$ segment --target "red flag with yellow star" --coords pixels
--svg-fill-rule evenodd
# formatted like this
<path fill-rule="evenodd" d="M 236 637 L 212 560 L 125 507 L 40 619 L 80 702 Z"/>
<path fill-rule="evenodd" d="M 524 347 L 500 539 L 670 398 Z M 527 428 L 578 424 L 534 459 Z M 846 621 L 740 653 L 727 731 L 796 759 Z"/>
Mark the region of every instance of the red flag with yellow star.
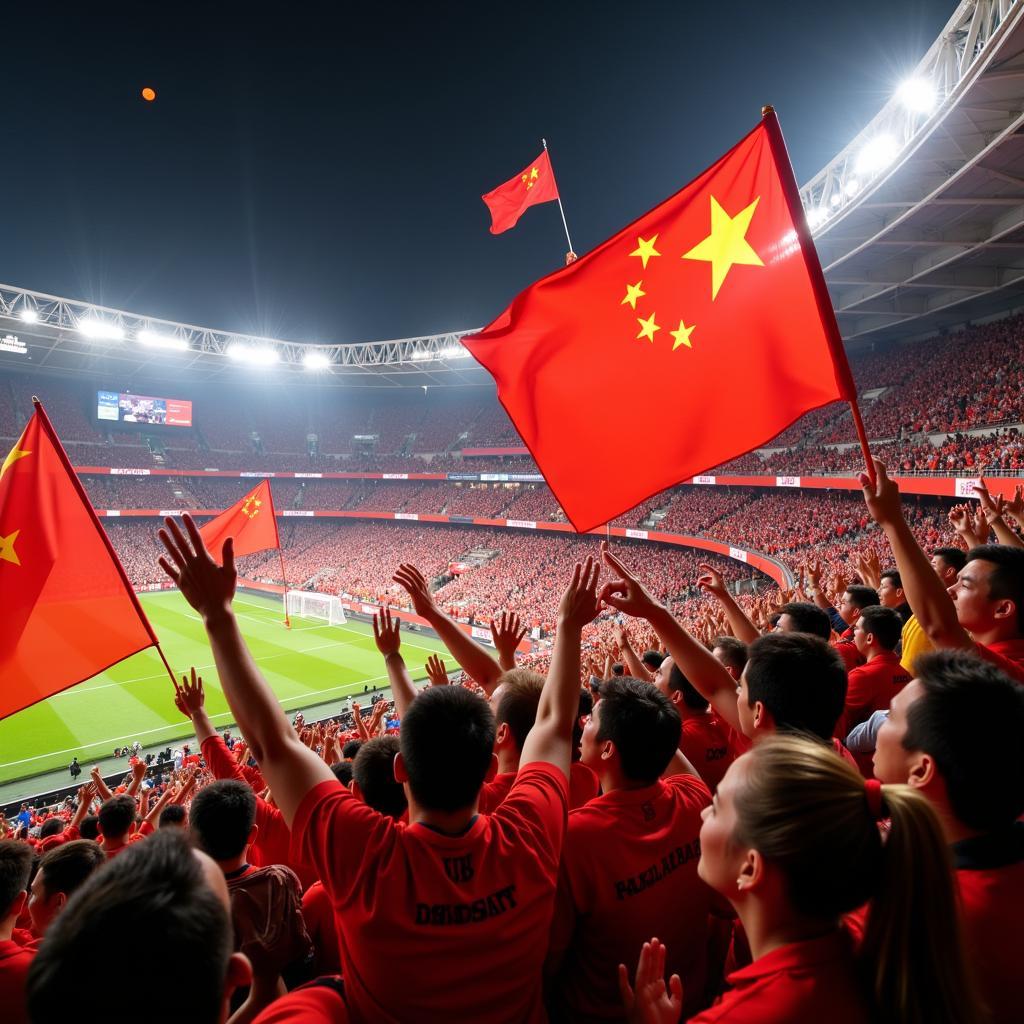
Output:
<path fill-rule="evenodd" d="M 546 148 L 538 158 L 529 165 L 518 175 L 481 197 L 491 213 L 492 224 L 489 230 L 493 234 L 499 234 L 513 227 L 528 207 L 541 203 L 558 200 L 559 195 Z"/>
<path fill-rule="evenodd" d="M 222 563 L 222 551 L 225 540 L 230 537 L 234 538 L 234 555 L 238 557 L 271 548 L 279 547 L 279 539 L 269 479 L 265 479 L 235 504 L 201 527 L 199 531 L 212 556 L 218 563 Z"/>
<path fill-rule="evenodd" d="M 806 412 L 838 399 L 855 399 L 854 385 L 776 116 L 770 109 L 757 127 L 723 157 L 682 190 L 577 261 L 529 286 L 489 327 L 463 340 L 468 350 L 494 376 L 501 401 L 570 521 L 579 532 L 602 525 L 655 493 L 766 443 Z"/>
<path fill-rule="evenodd" d="M 65 689 L 158 642 L 111 545 L 41 405 L 37 404 L 32 417 L 0 468 L 0 719 Z"/>

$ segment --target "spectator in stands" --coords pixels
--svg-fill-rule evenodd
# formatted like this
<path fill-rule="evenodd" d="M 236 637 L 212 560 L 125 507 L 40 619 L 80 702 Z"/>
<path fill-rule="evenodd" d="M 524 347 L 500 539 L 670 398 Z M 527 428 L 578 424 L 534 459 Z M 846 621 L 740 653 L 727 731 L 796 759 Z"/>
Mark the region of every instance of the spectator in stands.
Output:
<path fill-rule="evenodd" d="M 933 646 L 921 626 L 908 601 L 907 606 L 910 613 L 905 622 L 901 637 L 901 664 L 908 673 L 913 674 L 915 662 L 918 656 L 933 650 Z M 959 573 L 966 563 L 966 552 L 959 547 L 942 546 L 934 549 L 930 559 L 930 565 L 947 591 L 956 585 Z"/>
<path fill-rule="evenodd" d="M 179 804 L 170 804 L 162 809 L 158 817 L 158 828 L 185 831 L 188 823 L 185 808 Z"/>
<path fill-rule="evenodd" d="M 97 844 L 88 840 L 73 840 L 48 851 L 42 858 L 31 885 L 28 902 L 33 934 L 40 939 L 72 895 L 106 859 L 103 852 Z"/>
<path fill-rule="evenodd" d="M 386 817 L 400 821 L 407 812 L 407 802 L 403 786 L 396 781 L 394 774 L 394 760 L 399 751 L 399 739 L 394 736 L 381 736 L 369 740 L 362 744 L 353 762 L 352 789 L 367 805 Z"/>
<path fill-rule="evenodd" d="M 897 569 L 888 569 L 880 573 L 880 581 L 877 591 L 879 603 L 884 607 L 895 609 L 900 616 L 902 624 L 906 622 L 911 613 L 902 586 L 902 580 Z"/>
<path fill-rule="evenodd" d="M 738 682 L 746 663 L 748 655 L 748 646 L 734 636 L 720 636 L 715 638 L 713 642 L 712 653 L 723 665 L 731 677 Z"/>
<path fill-rule="evenodd" d="M 134 798 L 126 793 L 108 798 L 100 808 L 98 818 L 99 832 L 101 836 L 100 845 L 106 857 L 110 859 L 124 852 L 133 838 L 131 830 L 136 818 L 136 804 Z"/>
<path fill-rule="evenodd" d="M 920 656 L 915 677 L 892 702 L 892 709 L 878 732 L 873 771 L 882 782 L 905 782 L 926 796 L 936 811 L 946 839 L 952 849 L 969 954 L 993 1023 L 1024 1020 L 1024 989 L 1020 984 L 1017 952 L 1024 943 L 1020 906 L 1024 905 L 1024 825 L 1019 820 L 1024 811 L 1024 691 L 995 667 L 964 651 L 946 650 Z"/>
<path fill-rule="evenodd" d="M 849 672 L 844 714 L 840 723 L 838 735 L 845 737 L 851 729 L 869 717 L 874 711 L 887 709 L 892 699 L 910 680 L 910 676 L 902 666 L 896 649 L 901 637 L 902 623 L 896 609 L 877 605 L 865 607 L 858 618 L 854 630 L 854 642 L 864 663 Z"/>
<path fill-rule="evenodd" d="M 23 947 L 12 939 L 15 926 L 23 911 L 28 896 L 27 889 L 33 858 L 32 848 L 25 843 L 14 840 L 1 840 L 0 845 L 0 1008 L 4 1021 L 13 1024 L 27 1024 L 25 984 L 34 951 Z"/>

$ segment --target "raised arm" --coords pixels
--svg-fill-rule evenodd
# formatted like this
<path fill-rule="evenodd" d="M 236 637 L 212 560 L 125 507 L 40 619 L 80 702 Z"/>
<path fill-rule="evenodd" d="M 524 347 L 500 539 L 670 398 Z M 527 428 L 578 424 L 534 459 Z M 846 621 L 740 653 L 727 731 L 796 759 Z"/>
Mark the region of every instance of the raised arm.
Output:
<path fill-rule="evenodd" d="M 541 693 L 534 725 L 526 738 L 521 755 L 521 768 L 533 762 L 545 762 L 558 766 L 568 777 L 570 769 L 572 734 L 578 711 L 580 692 L 581 633 L 584 626 L 596 617 L 599 607 L 595 589 L 601 565 L 589 556 L 585 563 L 576 565 L 569 585 L 562 597 L 558 611 L 555 639 L 550 668 Z"/>
<path fill-rule="evenodd" d="M 519 644 L 526 635 L 527 627 L 522 625 L 518 614 L 503 611 L 497 620 L 492 620 L 490 624 L 491 633 L 498 653 L 499 665 L 504 672 L 516 668 L 515 654 Z"/>
<path fill-rule="evenodd" d="M 75 812 L 69 824 L 76 829 L 80 827 L 82 822 L 88 813 L 95 793 L 95 789 L 94 784 L 87 784 L 79 788 L 77 796 L 77 804 Z"/>
<path fill-rule="evenodd" d="M 876 480 L 873 487 L 866 472 L 859 476 L 867 506 L 873 518 L 882 528 L 891 546 L 907 600 L 921 627 L 936 648 L 974 648 L 970 636 L 959 623 L 954 603 L 942 582 L 932 568 L 928 559 L 917 543 L 902 513 L 900 495 L 897 485 L 887 476 L 885 464 L 875 458 Z"/>
<path fill-rule="evenodd" d="M 623 626 L 616 624 L 613 629 L 613 636 L 621 654 L 624 663 L 630 674 L 634 678 L 646 681 L 651 681 L 653 676 L 633 649 L 628 632 Z"/>
<path fill-rule="evenodd" d="M 173 519 L 167 518 L 159 536 L 170 558 L 160 557 L 160 565 L 203 620 L 227 703 L 261 768 L 289 827 L 305 795 L 320 782 L 335 780 L 332 772 L 317 755 L 302 745 L 269 686 L 258 669 L 240 631 L 232 607 L 236 581 L 232 538 L 225 541 L 222 566 L 218 566 L 208 553 L 194 521 L 186 514 L 183 518 L 187 539 Z"/>
<path fill-rule="evenodd" d="M 675 620 L 668 609 L 656 600 L 616 557 L 602 544 L 602 554 L 605 562 L 620 578 L 605 584 L 601 594 L 601 601 L 627 614 L 647 620 L 666 646 L 676 665 L 691 683 L 712 705 L 720 716 L 733 728 L 741 731 L 736 702 L 736 684 L 722 664 Z"/>
<path fill-rule="evenodd" d="M 1024 547 L 1024 541 L 1007 523 L 1004 517 L 1006 510 L 1004 499 L 1000 496 L 992 496 L 986 484 L 982 478 L 980 485 L 975 485 L 974 489 L 978 495 L 984 515 L 987 524 L 996 535 L 997 541 L 1001 544 L 1016 547 Z"/>
<path fill-rule="evenodd" d="M 760 634 L 757 628 L 729 592 L 720 573 L 709 564 L 703 562 L 699 567 L 701 574 L 698 580 L 698 586 L 702 591 L 711 595 L 717 600 L 724 610 L 733 634 L 738 639 L 748 644 L 757 639 Z"/>
<path fill-rule="evenodd" d="M 480 685 L 489 696 L 497 686 L 497 682 L 503 670 L 500 664 L 450 617 L 441 611 L 431 595 L 425 578 L 418 568 L 406 562 L 400 566 L 393 578 L 411 597 L 416 613 L 426 619 L 464 671 Z"/>
<path fill-rule="evenodd" d="M 388 608 L 373 616 L 373 629 L 375 642 L 384 659 L 389 681 L 394 698 L 396 711 L 399 719 L 404 718 L 409 707 L 416 697 L 417 692 L 400 651 L 400 619 L 392 616 Z"/>
<path fill-rule="evenodd" d="M 180 712 L 191 720 L 200 747 L 207 740 L 218 735 L 205 709 L 205 695 L 202 678 L 192 666 L 189 677 L 182 676 L 182 686 L 175 691 L 175 705 Z"/>
<path fill-rule="evenodd" d="M 111 798 L 113 794 L 101 776 L 99 766 L 94 766 L 91 770 L 91 774 L 92 782 L 97 796 L 102 803 Z"/>

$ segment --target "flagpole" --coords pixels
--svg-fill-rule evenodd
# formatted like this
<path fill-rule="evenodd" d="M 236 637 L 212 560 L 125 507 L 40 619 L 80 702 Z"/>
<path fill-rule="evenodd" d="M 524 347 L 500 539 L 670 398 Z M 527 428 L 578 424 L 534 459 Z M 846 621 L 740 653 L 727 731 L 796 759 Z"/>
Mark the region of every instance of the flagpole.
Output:
<path fill-rule="evenodd" d="M 569 252 L 566 256 L 575 255 L 573 248 L 559 191 L 556 196 L 569 248 Z M 551 158 L 546 139 L 542 138 L 542 144 L 543 148 L 548 155 L 549 165 L 551 162 Z M 552 164 L 551 166 L 552 178 L 555 178 Z"/>
<path fill-rule="evenodd" d="M 288 612 L 287 600 L 288 588 L 283 558 L 283 553 L 279 542 L 278 546 L 280 565 L 284 590 L 285 624 L 287 628 L 291 628 L 290 618 Z"/>
<path fill-rule="evenodd" d="M 170 666 L 159 642 L 154 645 L 174 687 L 176 693 L 178 692 L 179 688 L 176 677 Z"/>

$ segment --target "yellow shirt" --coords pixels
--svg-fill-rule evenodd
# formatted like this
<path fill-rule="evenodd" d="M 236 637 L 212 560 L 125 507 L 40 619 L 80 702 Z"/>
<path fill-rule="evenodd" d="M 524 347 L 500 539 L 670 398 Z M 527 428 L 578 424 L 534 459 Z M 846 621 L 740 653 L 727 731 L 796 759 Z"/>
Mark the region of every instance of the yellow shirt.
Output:
<path fill-rule="evenodd" d="M 918 621 L 915 614 L 911 616 L 904 625 L 902 631 L 902 651 L 900 664 L 905 670 L 913 675 L 913 664 L 918 656 L 933 650 L 933 646 Z"/>

